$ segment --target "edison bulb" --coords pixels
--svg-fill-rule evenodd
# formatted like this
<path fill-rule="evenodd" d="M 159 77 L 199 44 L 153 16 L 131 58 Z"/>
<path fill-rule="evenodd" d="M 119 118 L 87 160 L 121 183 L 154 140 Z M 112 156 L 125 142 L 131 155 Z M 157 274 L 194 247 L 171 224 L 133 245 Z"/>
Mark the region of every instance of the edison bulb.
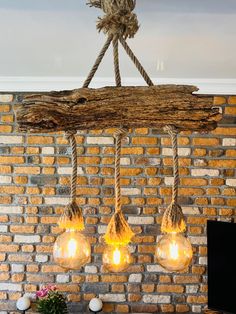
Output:
<path fill-rule="evenodd" d="M 168 233 L 161 238 L 157 244 L 156 251 L 156 257 L 157 261 L 161 266 L 170 271 L 181 271 L 185 269 L 191 262 L 193 253 L 191 244 L 188 238 L 187 238 L 180 233 Z"/>
<path fill-rule="evenodd" d="M 72 269 L 77 270 L 89 262 L 91 253 L 91 248 L 89 242 L 83 234 L 78 231 L 71 230 L 67 230 L 58 237 L 54 245 L 53 252 L 53 256 L 56 263 L 62 267 L 68 269 Z"/>
<path fill-rule="evenodd" d="M 130 252 L 128 246 L 116 246 L 108 245 L 105 249 L 103 255 L 103 264 L 106 269 L 111 272 L 121 272 L 127 269 L 132 262 L 132 257 Z"/>

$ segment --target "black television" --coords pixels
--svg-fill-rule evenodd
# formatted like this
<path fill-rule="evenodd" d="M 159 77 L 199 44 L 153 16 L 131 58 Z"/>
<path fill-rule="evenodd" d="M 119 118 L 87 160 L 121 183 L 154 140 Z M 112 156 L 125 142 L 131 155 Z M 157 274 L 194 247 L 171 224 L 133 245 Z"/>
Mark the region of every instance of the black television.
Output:
<path fill-rule="evenodd" d="M 207 221 L 207 235 L 208 257 L 208 309 L 219 311 L 226 313 L 236 313 L 236 224 L 234 223 L 215 221 Z"/>

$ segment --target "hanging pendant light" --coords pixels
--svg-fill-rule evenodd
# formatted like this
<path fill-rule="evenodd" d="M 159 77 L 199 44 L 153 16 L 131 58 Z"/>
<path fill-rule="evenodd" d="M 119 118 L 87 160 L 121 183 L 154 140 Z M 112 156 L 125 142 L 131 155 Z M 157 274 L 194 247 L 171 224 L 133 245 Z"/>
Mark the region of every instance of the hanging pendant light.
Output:
<path fill-rule="evenodd" d="M 156 250 L 156 258 L 159 264 L 164 268 L 171 271 L 182 271 L 188 267 L 192 259 L 192 247 L 190 242 L 188 238 L 181 233 L 167 233 L 160 239 L 157 245 Z"/>
<path fill-rule="evenodd" d="M 81 232 L 84 228 L 84 222 L 81 209 L 76 203 L 76 192 L 77 170 L 77 159 L 76 142 L 74 133 L 69 132 L 71 133 L 67 133 L 67 137 L 71 144 L 72 150 L 72 165 L 71 188 L 71 203 L 67 205 L 67 206 L 63 214 L 60 218 L 58 223 L 59 227 L 66 230 L 59 236 L 57 238 L 53 248 L 53 255 L 55 262 L 63 268 L 76 270 L 80 268 L 90 261 L 91 249 L 89 241 L 86 238 Z"/>
<path fill-rule="evenodd" d="M 105 234 L 104 238 L 107 245 L 104 250 L 102 259 L 104 267 L 111 272 L 121 272 L 126 270 L 132 262 L 132 257 L 128 245 L 134 235 L 121 210 L 121 199 L 120 176 L 120 164 L 121 146 L 121 142 L 122 138 L 126 135 L 126 130 L 120 129 L 115 133 L 116 145 L 115 172 L 115 212 L 108 225 L 106 234 Z"/>
<path fill-rule="evenodd" d="M 177 204 L 178 192 L 179 175 L 178 166 L 178 157 L 177 134 L 178 133 L 176 128 L 172 126 L 167 126 L 163 129 L 167 131 L 170 136 L 172 141 L 173 155 L 173 163 L 174 177 L 173 190 L 172 201 L 170 205 L 166 210 L 163 216 L 161 230 L 165 234 L 158 242 L 156 248 L 155 256 L 157 261 L 161 266 L 170 271 L 181 271 L 187 268 L 191 262 L 193 253 L 191 244 L 188 238 L 183 235 L 186 229 L 186 225 L 184 216 L 181 207 Z"/>
<path fill-rule="evenodd" d="M 76 270 L 79 269 L 87 263 L 89 262 L 91 253 L 90 244 L 86 238 L 81 232 L 72 229 L 68 229 L 58 237 L 54 245 L 53 252 L 54 259 L 57 264 L 64 268 Z"/>

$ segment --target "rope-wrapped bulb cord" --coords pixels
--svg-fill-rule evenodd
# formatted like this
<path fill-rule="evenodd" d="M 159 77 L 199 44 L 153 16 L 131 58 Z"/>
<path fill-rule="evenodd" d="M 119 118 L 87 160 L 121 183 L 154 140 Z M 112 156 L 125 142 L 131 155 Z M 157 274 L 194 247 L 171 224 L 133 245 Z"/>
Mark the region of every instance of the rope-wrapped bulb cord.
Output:
<path fill-rule="evenodd" d="M 178 147 L 177 140 L 178 130 L 173 126 L 169 125 L 165 127 L 164 126 L 164 130 L 170 135 L 172 144 L 173 156 L 173 168 L 174 180 L 172 190 L 172 201 L 171 203 L 164 213 L 161 227 L 161 231 L 165 233 L 180 233 L 185 231 L 186 227 L 185 219 L 183 214 L 182 209 L 178 204 L 178 192 L 179 178 L 178 155 Z"/>
<path fill-rule="evenodd" d="M 65 133 L 65 136 L 69 142 L 71 147 L 72 170 L 71 177 L 71 198 L 70 202 L 66 207 L 63 214 L 60 218 L 58 224 L 60 228 L 65 229 L 76 230 L 81 231 L 79 230 L 84 230 L 84 221 L 81 208 L 77 205 L 76 201 L 76 197 L 77 175 L 77 147 L 76 140 L 75 136 L 76 132 L 69 131 Z"/>
<path fill-rule="evenodd" d="M 129 225 L 122 212 L 121 207 L 121 193 L 120 174 L 120 170 L 121 148 L 122 138 L 126 137 L 127 131 L 124 129 L 118 129 L 114 135 L 116 143 L 115 164 L 115 212 L 110 221 L 108 225 L 106 233 L 104 236 L 105 242 L 110 245 L 127 245 L 131 240 L 134 234 Z"/>

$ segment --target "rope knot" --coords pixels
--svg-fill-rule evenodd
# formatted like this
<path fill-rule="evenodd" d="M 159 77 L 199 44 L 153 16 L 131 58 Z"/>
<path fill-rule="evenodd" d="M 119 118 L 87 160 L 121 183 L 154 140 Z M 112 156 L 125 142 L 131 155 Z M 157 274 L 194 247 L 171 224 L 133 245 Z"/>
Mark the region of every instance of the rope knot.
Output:
<path fill-rule="evenodd" d="M 121 138 L 121 139 L 125 137 L 126 136 L 128 131 L 126 130 L 128 129 L 122 128 L 118 129 L 114 132 L 114 136 L 117 140 L 117 138 Z"/>
<path fill-rule="evenodd" d="M 94 7 L 100 8 L 105 12 L 105 16 L 99 18 L 97 24 L 97 30 L 102 31 L 106 34 L 114 36 L 115 35 L 120 37 L 129 38 L 133 38 L 139 28 L 138 21 L 136 14 L 132 12 L 135 8 L 136 2 L 135 0 L 99 0 L 101 1 L 94 0 L 90 0 L 88 4 Z"/>
<path fill-rule="evenodd" d="M 175 126 L 171 125 L 167 125 L 163 128 L 165 132 L 166 132 L 171 136 L 175 135 L 174 136 L 178 134 L 178 130 Z"/>
<path fill-rule="evenodd" d="M 130 11 L 133 11 L 135 7 L 136 3 L 136 0 L 89 0 L 87 4 L 91 6 L 92 7 L 94 7 L 102 9 L 106 14 L 113 13 L 120 9 L 126 9 Z"/>
<path fill-rule="evenodd" d="M 75 130 L 69 130 L 65 132 L 65 137 L 67 140 L 71 140 L 69 139 L 77 133 L 77 131 Z"/>

